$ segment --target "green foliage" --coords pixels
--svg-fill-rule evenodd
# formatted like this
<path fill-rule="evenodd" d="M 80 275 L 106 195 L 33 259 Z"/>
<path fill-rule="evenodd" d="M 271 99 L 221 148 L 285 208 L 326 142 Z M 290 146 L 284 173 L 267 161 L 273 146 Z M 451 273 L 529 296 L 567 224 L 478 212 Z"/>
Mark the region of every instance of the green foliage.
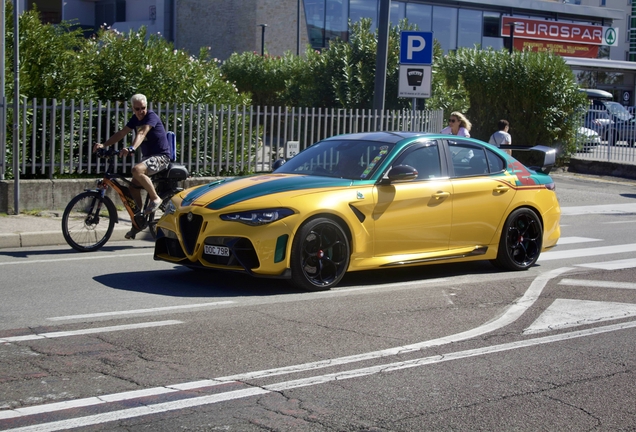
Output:
<path fill-rule="evenodd" d="M 244 52 L 242 53 L 234 53 L 221 65 L 221 70 L 227 80 L 234 83 L 240 91 L 251 94 L 253 104 L 259 106 L 278 106 L 283 105 L 284 94 L 286 87 L 286 81 L 304 67 L 302 58 L 287 52 L 282 56 L 259 55 L 255 52 Z"/>
<path fill-rule="evenodd" d="M 250 104 L 249 96 L 238 93 L 234 85 L 223 79 L 216 59 L 210 59 L 206 49 L 202 49 L 197 57 L 191 56 L 185 51 L 174 49 L 172 45 L 159 35 L 155 34 L 148 36 L 144 26 L 139 31 L 123 34 L 113 30 L 102 29 L 88 41 L 82 55 L 89 70 L 91 78 L 94 83 L 98 99 L 103 100 L 128 100 L 134 93 L 144 93 L 149 101 L 175 103 L 197 103 Z"/>
<path fill-rule="evenodd" d="M 573 143 L 579 119 L 578 117 L 586 102 L 585 96 L 579 92 L 573 73 L 562 58 L 550 53 L 538 53 L 529 51 L 509 53 L 505 51 L 466 49 L 460 49 L 436 60 L 437 73 L 446 78 L 445 85 L 451 89 L 464 88 L 468 96 L 469 106 L 466 113 L 473 125 L 471 136 L 487 141 L 489 137 L 497 128 L 498 119 L 504 118 L 510 121 L 514 144 L 531 146 L 538 144 L 551 145 L 557 143 Z"/>
<path fill-rule="evenodd" d="M 235 83 L 240 91 L 251 93 L 255 105 L 280 105 L 310 107 L 361 109 L 370 109 L 373 105 L 377 43 L 377 34 L 370 31 L 372 20 L 365 18 L 358 22 L 350 24 L 349 42 L 338 39 L 330 42 L 329 48 L 322 52 L 308 49 L 303 58 L 287 53 L 282 57 L 262 56 L 254 52 L 236 53 L 223 63 L 221 68 L 227 79 Z M 397 97 L 399 80 L 399 34 L 401 30 L 413 29 L 405 20 L 398 25 L 390 27 L 387 62 L 386 93 L 385 108 L 390 109 L 408 108 L 411 99 L 401 99 Z"/>

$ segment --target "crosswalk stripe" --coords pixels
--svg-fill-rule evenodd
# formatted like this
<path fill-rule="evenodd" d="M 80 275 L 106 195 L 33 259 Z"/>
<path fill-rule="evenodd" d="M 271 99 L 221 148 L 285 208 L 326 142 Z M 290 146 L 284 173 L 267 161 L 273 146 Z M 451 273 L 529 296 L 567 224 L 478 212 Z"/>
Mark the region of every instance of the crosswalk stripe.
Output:
<path fill-rule="evenodd" d="M 575 286 L 590 287 L 608 288 L 627 289 L 636 289 L 636 283 L 622 282 L 605 281 L 597 280 L 590 280 L 570 279 L 566 278 L 561 280 L 558 284 L 561 285 Z M 632 261 L 634 261 L 636 265 L 636 259 Z"/>
<path fill-rule="evenodd" d="M 589 214 L 615 214 L 636 213 L 636 203 L 627 203 L 623 204 L 611 204 L 603 205 L 581 206 L 561 207 L 561 212 L 562 216 L 588 215 Z"/>
<path fill-rule="evenodd" d="M 574 236 L 572 237 L 561 237 L 558 241 L 558 245 L 563 245 L 581 243 L 594 242 L 603 240 L 599 239 L 583 237 L 578 237 Z"/>
<path fill-rule="evenodd" d="M 632 258 L 630 259 L 626 259 L 611 261 L 591 263 L 581 264 L 575 265 L 578 267 L 582 267 L 599 269 L 608 270 L 616 270 L 621 269 L 632 268 L 636 267 L 636 258 Z"/>
<path fill-rule="evenodd" d="M 560 251 L 552 251 L 541 254 L 538 261 L 545 261 L 563 259 L 584 257 L 632 252 L 636 251 L 636 244 L 627 244 L 623 245 L 617 245 L 600 247 L 579 249 Z"/>

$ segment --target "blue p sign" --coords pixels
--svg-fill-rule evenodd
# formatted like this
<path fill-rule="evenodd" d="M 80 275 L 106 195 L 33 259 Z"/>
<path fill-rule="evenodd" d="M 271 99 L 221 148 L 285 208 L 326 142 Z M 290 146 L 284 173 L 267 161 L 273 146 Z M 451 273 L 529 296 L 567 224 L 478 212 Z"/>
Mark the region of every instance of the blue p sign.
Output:
<path fill-rule="evenodd" d="M 400 64 L 417 64 L 428 65 L 432 64 L 433 50 L 433 33 L 429 32 L 401 31 L 400 46 Z"/>

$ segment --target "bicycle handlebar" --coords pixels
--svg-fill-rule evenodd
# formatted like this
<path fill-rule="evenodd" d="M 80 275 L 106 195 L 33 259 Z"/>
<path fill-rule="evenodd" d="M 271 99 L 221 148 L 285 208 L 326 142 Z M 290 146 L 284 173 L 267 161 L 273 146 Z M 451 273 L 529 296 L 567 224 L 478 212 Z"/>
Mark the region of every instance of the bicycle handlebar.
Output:
<path fill-rule="evenodd" d="M 121 150 L 117 150 L 111 147 L 107 147 L 109 148 L 103 148 L 99 149 L 96 151 L 96 155 L 101 158 L 106 158 L 114 156 L 118 156 L 121 152 Z"/>

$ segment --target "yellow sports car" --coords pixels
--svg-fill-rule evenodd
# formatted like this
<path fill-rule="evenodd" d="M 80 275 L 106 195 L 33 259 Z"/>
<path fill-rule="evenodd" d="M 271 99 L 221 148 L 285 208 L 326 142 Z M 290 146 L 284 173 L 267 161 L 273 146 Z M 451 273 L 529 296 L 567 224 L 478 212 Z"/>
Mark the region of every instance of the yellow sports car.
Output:
<path fill-rule="evenodd" d="M 447 135 L 404 132 L 372 132 L 337 136 L 315 143 L 268 174 L 223 179 L 186 190 L 175 196 L 158 223 L 154 258 L 194 268 L 208 268 L 242 272 L 261 277 L 286 278 L 304 290 L 324 290 L 336 286 L 346 272 L 393 267 L 490 259 L 498 267 L 510 270 L 526 270 L 536 262 L 541 252 L 556 245 L 560 235 L 560 210 L 553 181 L 547 173 L 554 162 L 554 150 L 541 146 L 533 148 L 537 167 L 529 168 L 502 150 L 478 140 Z"/>

